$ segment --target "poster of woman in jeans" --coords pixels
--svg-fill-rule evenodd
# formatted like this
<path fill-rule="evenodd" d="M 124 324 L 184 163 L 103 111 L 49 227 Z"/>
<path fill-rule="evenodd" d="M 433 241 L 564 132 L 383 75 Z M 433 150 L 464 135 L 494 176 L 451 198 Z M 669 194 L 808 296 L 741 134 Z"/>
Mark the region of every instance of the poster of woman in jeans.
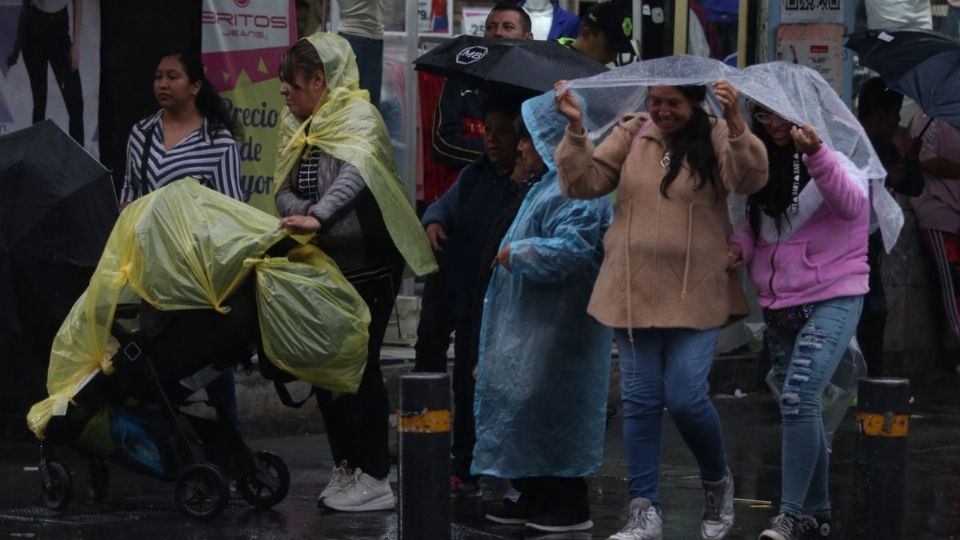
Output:
<path fill-rule="evenodd" d="M 0 134 L 17 130 L 50 118 L 63 128 L 80 144 L 96 154 L 96 143 L 97 94 L 99 89 L 99 3 L 94 0 L 0 0 L 0 72 L 3 76 L 0 88 Z"/>

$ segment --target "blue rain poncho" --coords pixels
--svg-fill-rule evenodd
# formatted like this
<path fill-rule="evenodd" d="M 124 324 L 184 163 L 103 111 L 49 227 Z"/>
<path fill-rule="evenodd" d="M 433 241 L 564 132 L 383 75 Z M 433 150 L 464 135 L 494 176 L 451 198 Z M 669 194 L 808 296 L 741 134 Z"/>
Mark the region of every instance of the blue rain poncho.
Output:
<path fill-rule="evenodd" d="M 581 477 L 598 473 L 602 461 L 612 333 L 585 312 L 603 255 L 601 240 L 613 216 L 607 198 L 588 201 L 567 199 L 561 192 L 552 167 L 529 191 L 500 246 L 511 245 L 510 271 L 500 266 L 493 273 L 484 300 L 475 401 L 476 441 L 472 473 L 508 478 L 543 476 Z"/>

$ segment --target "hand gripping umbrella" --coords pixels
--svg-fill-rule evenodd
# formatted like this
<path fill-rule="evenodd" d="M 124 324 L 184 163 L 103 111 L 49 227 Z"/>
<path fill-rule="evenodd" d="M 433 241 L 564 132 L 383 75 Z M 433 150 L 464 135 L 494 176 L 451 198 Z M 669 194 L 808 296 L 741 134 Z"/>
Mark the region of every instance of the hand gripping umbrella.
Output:
<path fill-rule="evenodd" d="M 571 49 L 552 41 L 489 39 L 465 35 L 432 49 L 414 61 L 417 70 L 432 73 L 464 82 L 475 83 L 483 87 L 507 85 L 537 92 L 543 92 L 551 89 L 556 80 L 582 78 L 606 71 L 606 67 Z"/>
<path fill-rule="evenodd" d="M 848 37 L 845 46 L 858 54 L 860 63 L 879 73 L 891 89 L 901 92 L 916 101 L 928 116 L 941 119 L 960 129 L 960 42 L 938 33 L 920 30 L 890 30 L 884 31 L 872 30 L 853 34 Z"/>

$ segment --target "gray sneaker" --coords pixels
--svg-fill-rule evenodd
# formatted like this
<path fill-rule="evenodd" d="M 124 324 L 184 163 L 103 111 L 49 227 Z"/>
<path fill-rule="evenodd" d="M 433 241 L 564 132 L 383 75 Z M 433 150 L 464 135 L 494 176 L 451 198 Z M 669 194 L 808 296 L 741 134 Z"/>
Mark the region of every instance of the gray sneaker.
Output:
<path fill-rule="evenodd" d="M 719 540 L 725 537 L 731 529 L 734 522 L 734 508 L 733 504 L 734 490 L 734 483 L 731 471 L 727 468 L 725 479 L 714 482 L 702 482 L 705 499 L 701 527 L 701 536 L 703 540 Z"/>
<path fill-rule="evenodd" d="M 652 505 L 650 500 L 645 498 L 635 498 L 631 502 L 626 525 L 617 533 L 609 537 L 608 540 L 662 540 L 662 520 L 660 510 Z"/>
<path fill-rule="evenodd" d="M 801 526 L 801 519 L 788 514 L 782 513 L 771 520 L 771 523 L 769 528 L 760 533 L 757 540 L 800 540 Z"/>

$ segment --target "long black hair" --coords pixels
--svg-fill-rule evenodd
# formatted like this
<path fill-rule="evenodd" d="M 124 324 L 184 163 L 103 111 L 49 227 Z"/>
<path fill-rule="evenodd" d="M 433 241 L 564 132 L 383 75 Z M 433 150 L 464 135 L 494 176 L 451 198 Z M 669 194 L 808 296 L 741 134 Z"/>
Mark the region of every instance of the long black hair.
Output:
<path fill-rule="evenodd" d="M 769 167 L 769 181 L 762 189 L 748 196 L 747 201 L 747 216 L 754 233 L 759 233 L 760 229 L 761 214 L 765 214 L 774 219 L 778 231 L 780 231 L 785 218 L 789 224 L 789 216 L 787 212 L 793 201 L 793 192 L 794 166 L 798 165 L 799 180 L 797 195 L 811 179 L 809 173 L 795 146 L 792 142 L 784 146 L 777 145 L 772 139 L 763 124 L 754 120 L 751 130 L 763 143 L 767 151 Z M 755 111 L 776 114 L 758 106 Z"/>
<path fill-rule="evenodd" d="M 161 58 L 173 57 L 177 59 L 181 65 L 191 84 L 199 81 L 200 87 L 198 92 L 194 99 L 195 103 L 200 113 L 210 124 L 213 129 L 221 128 L 231 133 L 234 138 L 240 138 L 242 134 L 242 128 L 231 115 L 226 103 L 219 95 L 206 76 L 204 66 L 198 53 L 187 49 L 181 49 L 168 52 L 162 55 Z"/>
<path fill-rule="evenodd" d="M 687 123 L 674 137 L 671 146 L 671 157 L 669 167 L 661 182 L 660 193 L 665 198 L 669 198 L 668 189 L 679 173 L 685 158 L 694 178 L 694 190 L 700 190 L 708 183 L 718 189 L 719 180 L 716 173 L 717 157 L 711 138 L 712 125 L 710 117 L 702 107 L 707 91 L 706 86 L 674 86 L 680 93 L 693 104 L 693 114 Z"/>

